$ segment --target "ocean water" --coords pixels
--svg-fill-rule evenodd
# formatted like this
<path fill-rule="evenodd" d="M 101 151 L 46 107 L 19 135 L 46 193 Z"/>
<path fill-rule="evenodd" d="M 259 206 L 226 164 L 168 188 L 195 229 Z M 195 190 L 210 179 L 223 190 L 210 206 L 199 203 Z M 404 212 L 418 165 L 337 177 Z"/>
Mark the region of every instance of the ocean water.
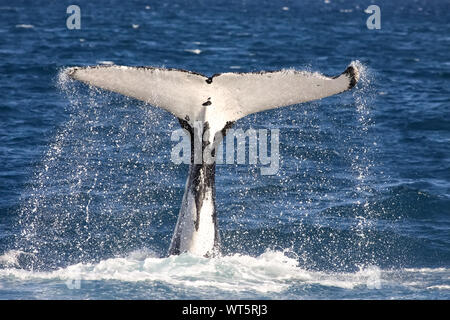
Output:
<path fill-rule="evenodd" d="M 81 10 L 81 30 L 68 30 L 66 7 L 75 3 L 64 1 L 0 1 L 0 299 L 450 299 L 450 3 L 446 1 L 375 1 L 381 7 L 381 30 L 369 30 L 366 26 L 368 1 L 131 1 L 77 2 Z M 276 175 L 260 175 L 261 164 L 218 165 L 216 179 L 218 216 L 222 241 L 220 257 L 209 259 L 186 255 L 166 257 L 176 221 L 188 167 L 171 162 L 171 133 L 179 127 L 177 120 L 166 112 L 122 96 L 95 90 L 65 79 L 65 67 L 97 64 L 142 65 L 188 69 L 210 75 L 222 72 L 242 72 L 296 68 L 337 76 L 352 62 L 359 66 L 362 78 L 355 90 L 319 101 L 263 112 L 237 121 L 235 128 L 280 129 L 280 169 Z"/>

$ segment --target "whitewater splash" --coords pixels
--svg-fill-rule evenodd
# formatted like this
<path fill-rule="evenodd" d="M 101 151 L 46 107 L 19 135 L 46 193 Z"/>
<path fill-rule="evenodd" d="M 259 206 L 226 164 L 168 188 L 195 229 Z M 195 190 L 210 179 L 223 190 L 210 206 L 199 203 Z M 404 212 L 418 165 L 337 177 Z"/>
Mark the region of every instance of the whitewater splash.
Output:
<path fill-rule="evenodd" d="M 80 263 L 49 272 L 39 272 L 13 268 L 0 269 L 0 286 L 6 279 L 9 283 L 22 282 L 40 282 L 45 281 L 72 289 L 81 289 L 86 282 L 99 281 L 118 281 L 123 284 L 141 282 L 149 284 L 163 283 L 168 286 L 202 291 L 211 289 L 218 293 L 234 292 L 250 295 L 254 294 L 266 296 L 287 292 L 293 287 L 304 287 L 304 295 L 312 288 L 333 288 L 345 290 L 356 290 L 369 291 L 395 287 L 410 290 L 437 290 L 446 293 L 450 288 L 450 283 L 435 284 L 437 279 L 449 280 L 449 271 L 444 268 L 405 269 L 401 270 L 382 270 L 375 266 L 366 267 L 352 273 L 311 271 L 299 266 L 297 259 L 288 257 L 286 251 L 268 251 L 256 257 L 238 254 L 216 258 L 197 257 L 186 254 L 164 258 L 157 257 L 147 250 L 137 250 L 124 257 L 111 258 L 95 263 Z M 15 264 L 16 252 L 0 256 L 0 261 L 10 266 Z M 300 295 L 292 298 L 308 298 Z M 75 288 L 70 286 L 76 284 Z"/>

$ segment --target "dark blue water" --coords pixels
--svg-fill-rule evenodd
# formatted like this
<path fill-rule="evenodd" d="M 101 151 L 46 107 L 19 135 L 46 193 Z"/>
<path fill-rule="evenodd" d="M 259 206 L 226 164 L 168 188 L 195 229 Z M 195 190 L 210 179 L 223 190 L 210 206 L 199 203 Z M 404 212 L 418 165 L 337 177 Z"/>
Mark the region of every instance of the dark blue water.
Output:
<path fill-rule="evenodd" d="M 450 295 L 450 2 L 446 1 L 377 1 L 381 9 L 381 30 L 367 30 L 365 9 L 370 1 L 328 1 L 111 1 L 100 2 L 76 1 L 81 9 L 81 30 L 66 29 L 66 7 L 74 2 L 0 1 L 0 299 L 54 298 L 129 298 L 160 299 L 193 298 L 355 299 L 366 298 L 448 299 Z M 260 176 L 259 165 L 219 165 L 216 178 L 218 214 L 222 241 L 222 258 L 210 259 L 188 256 L 166 257 L 184 189 L 188 166 L 171 163 L 171 132 L 179 127 L 176 119 L 166 112 L 136 101 L 65 81 L 62 75 L 66 67 L 107 63 L 181 68 L 208 74 L 293 68 L 319 71 L 328 75 L 340 74 L 351 61 L 358 61 L 363 77 L 354 91 L 315 102 L 268 111 L 239 120 L 235 128 L 280 128 L 280 170 L 276 176 Z"/>

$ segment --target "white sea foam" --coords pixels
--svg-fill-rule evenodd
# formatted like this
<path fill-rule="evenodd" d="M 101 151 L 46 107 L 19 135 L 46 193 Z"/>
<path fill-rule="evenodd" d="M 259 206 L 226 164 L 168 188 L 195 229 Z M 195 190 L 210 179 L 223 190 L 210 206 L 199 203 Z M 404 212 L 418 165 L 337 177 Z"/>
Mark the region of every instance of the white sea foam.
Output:
<path fill-rule="evenodd" d="M 23 252 L 19 250 L 11 250 L 0 256 L 0 266 L 12 267 L 13 266 L 18 266 L 18 258 Z"/>
<path fill-rule="evenodd" d="M 379 289 L 385 286 L 397 285 L 415 288 L 449 290 L 449 285 L 445 284 L 439 285 L 431 284 L 416 274 L 426 272 L 429 276 L 438 271 L 440 277 L 444 274 L 448 274 L 448 269 L 420 269 L 421 271 L 413 269 L 393 270 L 382 270 L 375 266 L 366 267 L 356 272 L 329 272 L 309 271 L 299 266 L 296 259 L 286 256 L 286 251 L 268 251 L 256 257 L 238 254 L 211 259 L 192 256 L 187 254 L 161 258 L 148 251 L 140 250 L 131 253 L 127 256 L 107 259 L 94 264 L 88 263 L 81 263 L 57 270 L 48 272 L 40 272 L 24 270 L 15 268 L 18 252 L 10 252 L 0 258 L 11 263 L 4 269 L 0 269 L 0 279 L 4 278 L 22 281 L 43 280 L 67 281 L 74 279 L 80 279 L 84 281 L 101 280 L 105 281 L 110 280 L 129 282 L 162 282 L 172 286 L 202 288 L 212 287 L 224 291 L 233 291 L 238 292 L 251 291 L 261 293 L 278 293 L 287 290 L 290 286 L 307 285 L 317 285 L 351 290 L 357 288 Z M 412 276 L 416 281 L 410 281 Z"/>

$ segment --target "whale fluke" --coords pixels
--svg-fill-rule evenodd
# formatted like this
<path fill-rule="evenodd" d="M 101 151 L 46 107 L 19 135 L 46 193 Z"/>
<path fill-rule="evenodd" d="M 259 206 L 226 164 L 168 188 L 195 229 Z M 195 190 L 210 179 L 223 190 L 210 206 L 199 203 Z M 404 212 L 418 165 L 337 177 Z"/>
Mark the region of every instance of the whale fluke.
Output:
<path fill-rule="evenodd" d="M 324 98 L 350 89 L 355 86 L 359 78 L 358 70 L 353 66 L 349 66 L 341 75 L 334 77 L 327 77 L 322 74 L 295 70 L 283 70 L 271 72 L 231 73 L 214 74 L 211 78 L 194 72 L 177 69 L 169 69 L 150 67 L 138 67 L 116 66 L 73 67 L 68 69 L 68 76 L 93 86 L 115 92 L 144 101 L 152 105 L 167 110 L 180 119 L 189 118 L 189 123 L 196 120 L 203 121 L 205 107 L 226 118 L 226 121 L 235 121 L 249 114 L 266 110 Z"/>
<path fill-rule="evenodd" d="M 198 125 L 209 130 L 208 138 L 202 137 L 206 146 L 211 144 L 215 146 L 220 142 L 215 139 L 216 133 L 223 132 L 237 120 L 247 115 L 266 110 L 320 99 L 347 91 L 355 86 L 359 78 L 357 67 L 350 65 L 340 76 L 328 77 L 318 73 L 293 70 L 284 70 L 269 72 L 231 73 L 216 74 L 210 77 L 190 71 L 150 67 L 112 66 L 72 67 L 67 70 L 70 77 L 96 87 L 115 92 L 144 101 L 149 104 L 167 110 L 179 119 L 180 123 L 191 135 L 191 150 L 194 148 L 192 141 Z M 218 252 L 219 238 L 215 205 L 215 186 L 214 181 L 215 163 L 194 163 L 193 151 L 191 151 L 191 164 L 179 216 L 168 254 L 177 254 L 188 252 L 198 255 L 211 256 Z"/>

